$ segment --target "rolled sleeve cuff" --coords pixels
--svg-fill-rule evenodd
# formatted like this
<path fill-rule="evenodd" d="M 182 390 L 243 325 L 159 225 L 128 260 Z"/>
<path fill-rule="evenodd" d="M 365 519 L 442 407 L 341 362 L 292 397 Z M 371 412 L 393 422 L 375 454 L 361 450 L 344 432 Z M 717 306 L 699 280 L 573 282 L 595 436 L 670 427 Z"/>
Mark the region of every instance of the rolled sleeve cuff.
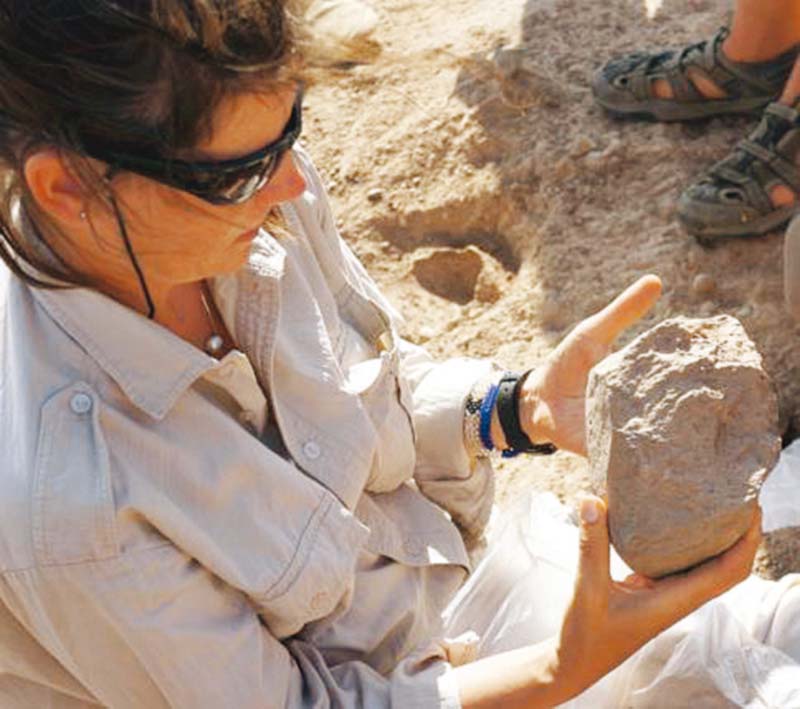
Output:
<path fill-rule="evenodd" d="M 449 478 L 468 478 L 472 472 L 472 462 L 466 448 L 464 438 L 464 415 L 466 400 L 471 390 L 480 379 L 490 374 L 495 368 L 491 361 L 457 358 L 436 365 L 414 391 L 414 420 L 417 437 L 418 477 L 433 479 L 442 477 L 445 472 Z"/>
<path fill-rule="evenodd" d="M 461 709 L 460 695 L 452 665 L 443 661 L 435 661 L 420 671 L 414 668 L 415 662 L 407 660 L 397 667 L 392 677 L 391 706 L 413 709 Z"/>

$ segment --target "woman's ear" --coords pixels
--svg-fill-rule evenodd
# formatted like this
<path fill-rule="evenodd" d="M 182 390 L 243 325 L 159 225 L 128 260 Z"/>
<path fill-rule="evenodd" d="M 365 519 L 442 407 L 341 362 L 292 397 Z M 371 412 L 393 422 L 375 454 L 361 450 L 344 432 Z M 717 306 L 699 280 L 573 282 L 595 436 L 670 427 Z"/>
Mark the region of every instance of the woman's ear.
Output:
<path fill-rule="evenodd" d="M 86 196 L 84 187 L 69 169 L 63 158 L 55 149 L 40 150 L 27 158 L 24 168 L 24 176 L 29 189 L 39 208 L 45 213 L 66 224 L 75 225 L 85 220 L 85 212 Z"/>

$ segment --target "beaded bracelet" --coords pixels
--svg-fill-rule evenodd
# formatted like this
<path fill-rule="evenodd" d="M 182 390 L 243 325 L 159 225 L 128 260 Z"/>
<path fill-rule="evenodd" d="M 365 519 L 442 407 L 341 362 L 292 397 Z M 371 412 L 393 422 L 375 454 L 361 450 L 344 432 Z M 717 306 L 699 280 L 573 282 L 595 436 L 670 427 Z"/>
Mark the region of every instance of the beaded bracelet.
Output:
<path fill-rule="evenodd" d="M 473 458 L 488 456 L 490 449 L 485 447 L 481 434 L 481 408 L 492 386 L 496 386 L 502 374 L 502 370 L 493 370 L 490 374 L 480 379 L 473 387 L 466 400 L 464 416 L 463 429 L 465 447 L 469 456 Z"/>
<path fill-rule="evenodd" d="M 480 425 L 479 429 L 481 442 L 487 451 L 492 451 L 494 447 L 491 435 L 491 422 L 492 416 L 499 391 L 499 384 L 492 384 L 489 389 L 481 404 L 480 411 Z"/>
<path fill-rule="evenodd" d="M 465 446 L 470 457 L 485 457 L 495 449 L 491 436 L 491 421 L 494 409 L 497 408 L 500 423 L 509 447 L 501 452 L 502 458 L 512 458 L 522 453 L 551 454 L 558 449 L 551 443 L 532 444 L 521 428 L 517 411 L 520 386 L 528 372 L 522 375 L 494 370 L 491 375 L 479 381 L 473 388 L 466 399 L 463 429 Z"/>

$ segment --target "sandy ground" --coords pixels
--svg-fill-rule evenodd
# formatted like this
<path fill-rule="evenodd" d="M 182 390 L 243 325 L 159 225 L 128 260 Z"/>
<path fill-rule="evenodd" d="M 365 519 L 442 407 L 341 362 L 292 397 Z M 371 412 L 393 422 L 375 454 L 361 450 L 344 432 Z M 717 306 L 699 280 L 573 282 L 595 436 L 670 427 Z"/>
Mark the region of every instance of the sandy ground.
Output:
<path fill-rule="evenodd" d="M 665 292 L 654 312 L 622 339 L 621 344 L 656 321 L 675 315 L 706 316 L 724 312 L 739 317 L 759 348 L 778 389 L 784 429 L 800 428 L 800 332 L 782 308 L 782 235 L 727 242 L 711 250 L 700 247 L 675 222 L 674 207 L 681 190 L 701 169 L 723 156 L 755 121 L 747 118 L 729 118 L 688 125 L 623 122 L 608 117 L 592 103 L 589 85 L 594 70 L 609 56 L 636 49 L 683 44 L 710 36 L 725 20 L 731 4 L 722 0 L 605 0 L 373 0 L 382 18 L 377 36 L 384 52 L 369 64 L 332 69 L 309 91 L 306 141 L 329 187 L 341 232 L 406 318 L 406 336 L 440 355 L 490 356 L 511 369 L 533 367 L 577 322 L 600 307 L 641 274 L 654 272 L 664 280 Z M 501 506 L 524 488 L 551 490 L 568 503 L 588 485 L 584 460 L 561 452 L 551 458 L 519 459 L 501 465 L 499 496 Z"/>

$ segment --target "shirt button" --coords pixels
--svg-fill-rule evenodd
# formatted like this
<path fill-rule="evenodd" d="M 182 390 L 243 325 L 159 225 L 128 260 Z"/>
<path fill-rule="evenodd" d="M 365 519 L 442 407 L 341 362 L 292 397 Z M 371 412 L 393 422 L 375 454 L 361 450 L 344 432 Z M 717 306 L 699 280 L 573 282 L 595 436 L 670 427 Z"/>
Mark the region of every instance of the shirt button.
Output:
<path fill-rule="evenodd" d="M 313 441 L 309 441 L 304 444 L 302 449 L 305 457 L 311 460 L 315 460 L 320 457 L 321 453 L 321 449 L 317 443 Z"/>
<path fill-rule="evenodd" d="M 313 612 L 319 612 L 324 608 L 327 603 L 328 598 L 328 594 L 324 591 L 320 591 L 315 594 L 311 600 L 310 607 Z"/>
<path fill-rule="evenodd" d="M 241 424 L 251 429 L 255 430 L 257 421 L 256 416 L 253 412 L 249 411 L 242 411 L 238 417 Z"/>
<path fill-rule="evenodd" d="M 418 539 L 412 537 L 408 537 L 404 542 L 403 546 L 406 553 L 413 557 L 418 557 L 422 554 L 423 550 L 423 546 L 422 542 Z"/>
<path fill-rule="evenodd" d="M 93 405 L 92 398 L 88 395 L 84 393 L 75 393 L 70 400 L 70 407 L 73 413 L 80 415 L 84 415 L 91 411 Z"/>

